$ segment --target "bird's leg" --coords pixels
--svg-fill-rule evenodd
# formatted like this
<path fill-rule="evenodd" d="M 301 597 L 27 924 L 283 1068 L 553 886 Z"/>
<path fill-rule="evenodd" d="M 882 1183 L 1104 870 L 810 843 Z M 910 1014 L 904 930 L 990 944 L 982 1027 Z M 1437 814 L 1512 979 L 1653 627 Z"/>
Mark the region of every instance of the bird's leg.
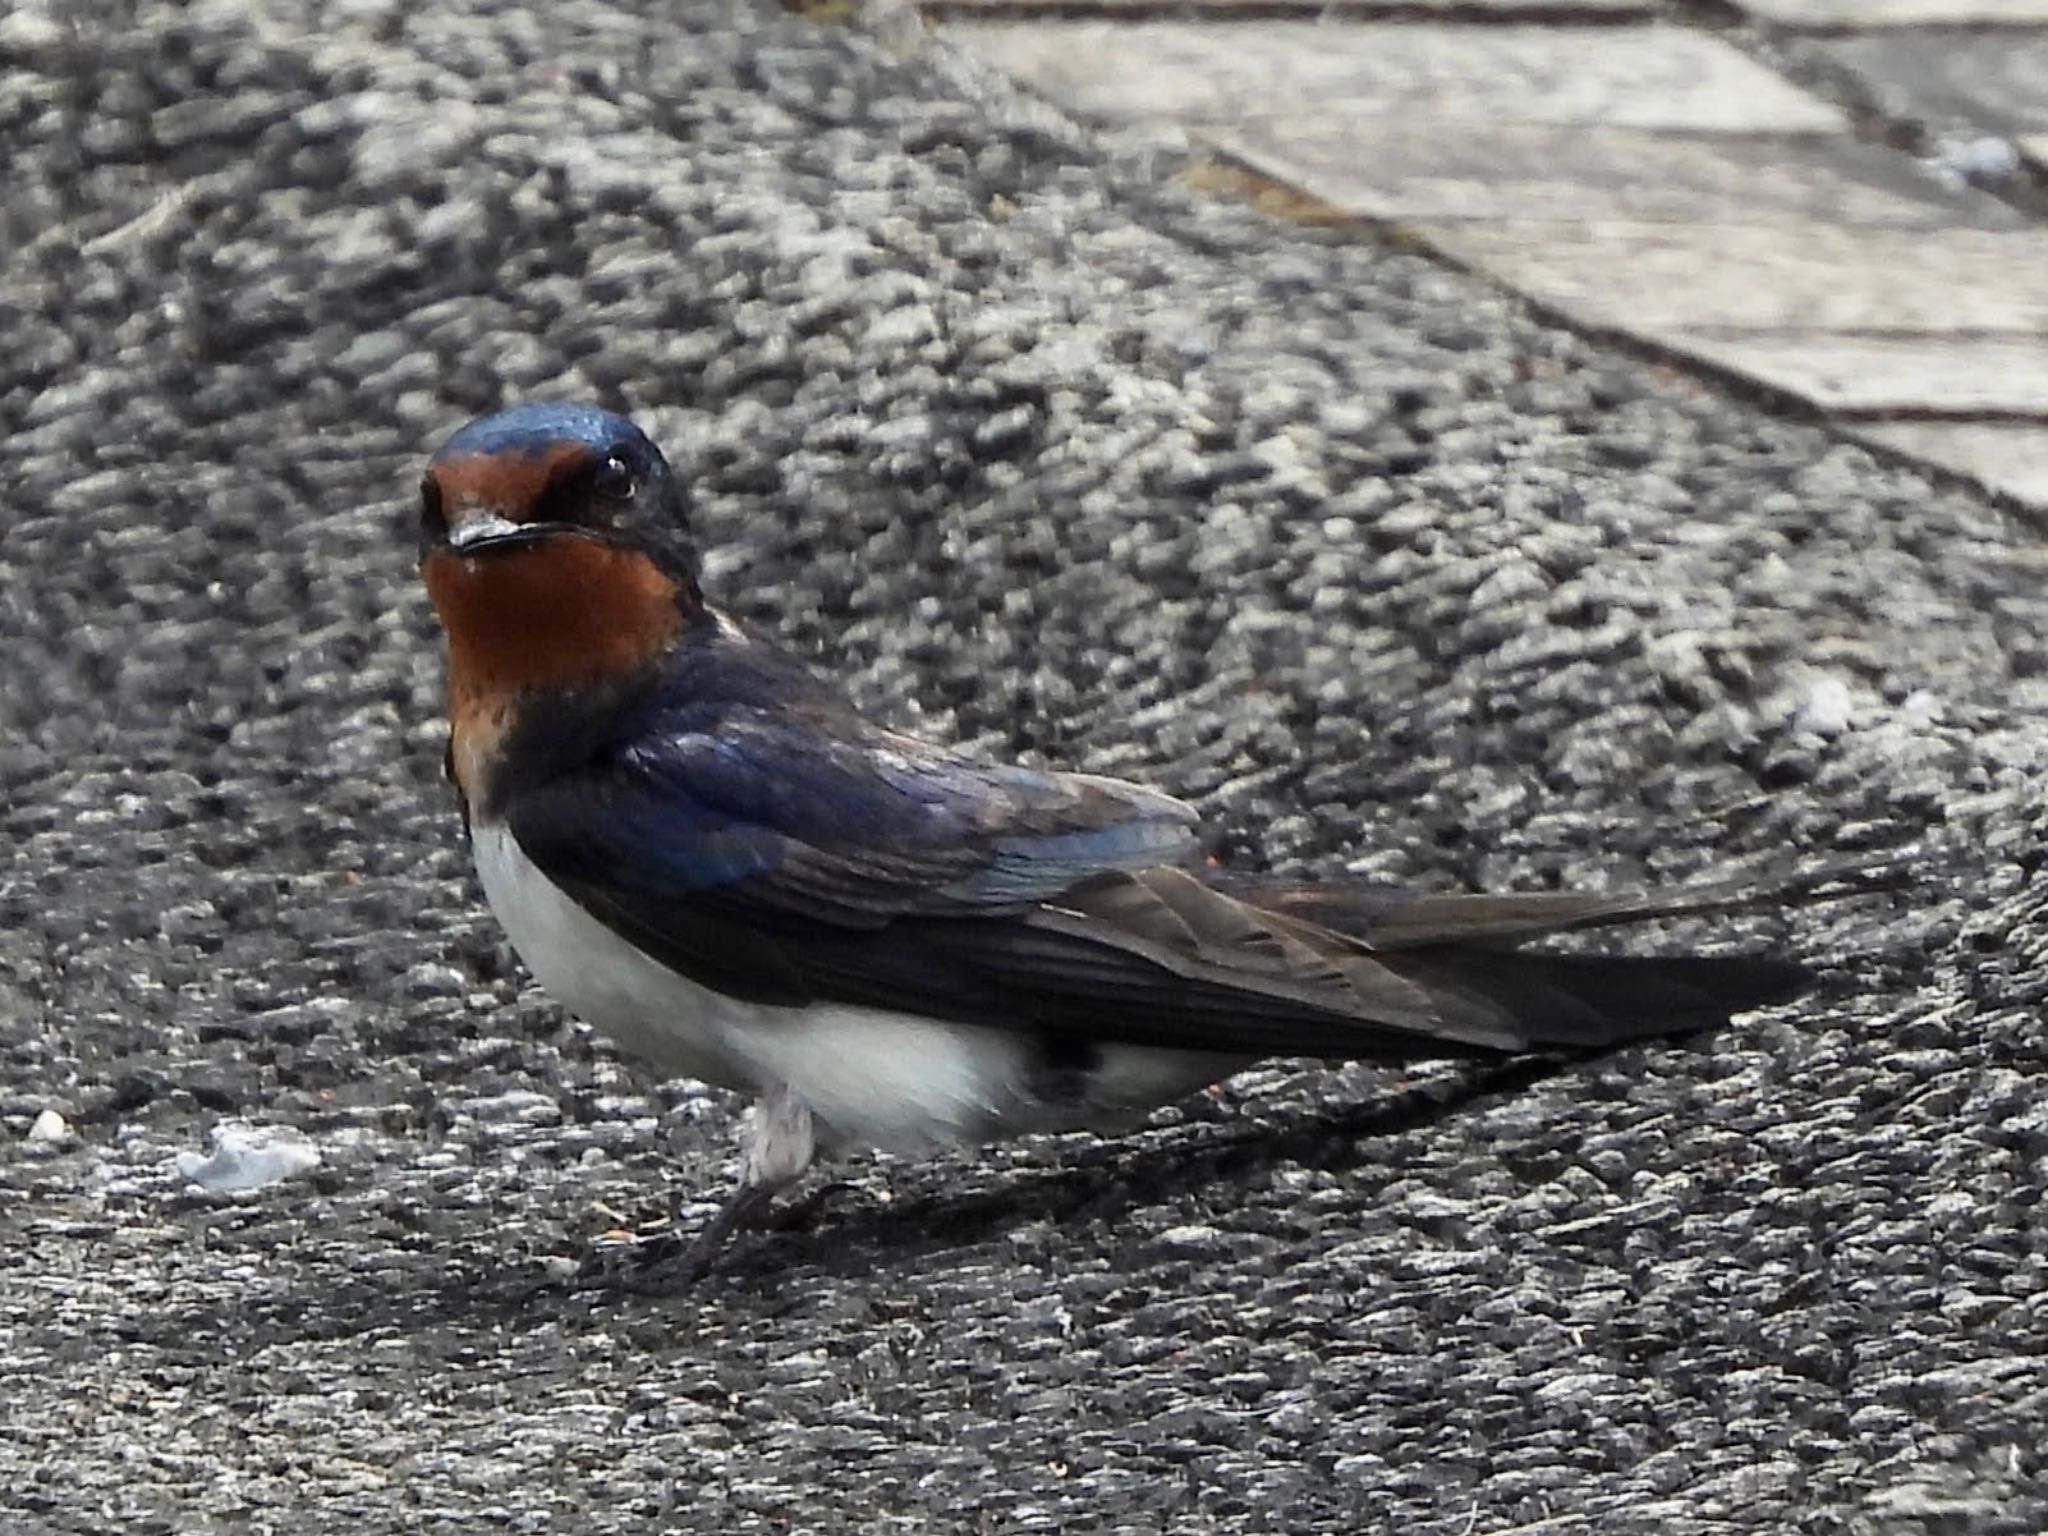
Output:
<path fill-rule="evenodd" d="M 816 1153 L 815 1127 L 809 1107 L 785 1085 L 776 1084 L 747 1110 L 740 1133 L 740 1182 L 732 1195 L 689 1245 L 678 1263 L 688 1279 L 695 1279 L 707 1272 L 724 1246 L 739 1229 L 764 1226 L 775 1195 L 798 1180 L 810 1168 Z"/>
<path fill-rule="evenodd" d="M 688 1284 L 705 1276 L 734 1233 L 764 1225 L 776 1194 L 803 1176 L 815 1157 L 816 1139 L 810 1108 L 787 1087 L 778 1083 L 746 1111 L 740 1134 L 740 1181 L 732 1195 L 704 1227 L 679 1247 L 677 1235 L 669 1232 L 637 1246 L 630 1262 L 634 1274 L 627 1282 L 637 1288 L 660 1284 Z M 600 1265 L 603 1279 L 624 1279 L 617 1261 L 608 1260 Z"/>

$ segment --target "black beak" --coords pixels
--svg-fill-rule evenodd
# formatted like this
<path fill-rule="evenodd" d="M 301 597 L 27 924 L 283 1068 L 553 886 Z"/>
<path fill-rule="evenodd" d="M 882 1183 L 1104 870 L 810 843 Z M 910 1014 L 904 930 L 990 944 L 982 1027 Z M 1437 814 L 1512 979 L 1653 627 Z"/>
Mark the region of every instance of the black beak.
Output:
<path fill-rule="evenodd" d="M 445 547 L 462 556 L 475 556 L 538 544 L 556 536 L 591 536 L 591 531 L 578 525 L 559 521 L 514 522 L 493 513 L 468 517 L 449 530 L 445 539 Z"/>

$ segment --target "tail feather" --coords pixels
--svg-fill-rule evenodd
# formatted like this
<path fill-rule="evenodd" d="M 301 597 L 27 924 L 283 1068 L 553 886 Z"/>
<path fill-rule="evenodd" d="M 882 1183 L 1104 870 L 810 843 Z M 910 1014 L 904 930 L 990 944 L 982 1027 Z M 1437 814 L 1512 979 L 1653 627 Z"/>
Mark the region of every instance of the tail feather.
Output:
<path fill-rule="evenodd" d="M 1811 988 L 1813 973 L 1797 962 L 1755 954 L 1656 956 L 1545 953 L 1514 947 L 1522 941 L 1559 933 L 1653 919 L 1739 910 L 1845 881 L 1860 885 L 1890 879 L 1899 866 L 1830 864 L 1771 884 L 1739 877 L 1651 891 L 1600 893 L 1414 894 L 1336 882 L 1242 891 L 1237 899 L 1328 937 L 1317 949 L 1357 952 L 1428 994 L 1445 1015 L 1500 1018 L 1530 1046 L 1603 1047 L 1633 1039 L 1722 1027 L 1735 1014 L 1788 1001 Z"/>
<path fill-rule="evenodd" d="M 1109 873 L 1071 891 L 1007 935 L 1001 980 L 1009 987 L 1058 970 L 1062 989 L 1084 989 L 1108 1037 L 1205 1049 L 1398 1061 L 1428 1055 L 1509 1053 L 1544 1048 L 1602 1048 L 1628 1040 L 1714 1028 L 1740 1012 L 1786 1001 L 1807 988 L 1812 976 L 1799 964 L 1769 956 L 1637 956 L 1516 949 L 1519 939 L 1641 917 L 1715 910 L 1758 900 L 1756 888 L 1731 882 L 1651 894 L 1406 897 L 1345 885 L 1287 886 L 1162 868 Z"/>
<path fill-rule="evenodd" d="M 1789 1001 L 1810 988 L 1813 973 L 1795 962 L 1762 956 L 1595 956 L 1451 949 L 1403 951 L 1378 957 L 1379 963 L 1402 974 L 1448 1007 L 1481 1005 L 1505 1008 L 1528 1047 L 1603 1048 L 1634 1039 L 1695 1032 L 1725 1025 L 1734 1014 Z"/>
<path fill-rule="evenodd" d="M 1369 943 L 1379 951 L 1445 944 L 1513 944 L 1536 937 L 1669 917 L 1726 913 L 1816 897 L 1838 886 L 1841 894 L 1894 888 L 1912 878 L 1916 865 L 1903 858 L 1887 863 L 1834 860 L 1767 878 L 1744 875 L 1651 890 L 1631 889 L 1613 892 L 1419 893 L 1377 884 L 1337 879 L 1281 885 L 1255 876 L 1216 874 L 1210 880 L 1216 888 L 1262 910 L 1307 921 Z"/>

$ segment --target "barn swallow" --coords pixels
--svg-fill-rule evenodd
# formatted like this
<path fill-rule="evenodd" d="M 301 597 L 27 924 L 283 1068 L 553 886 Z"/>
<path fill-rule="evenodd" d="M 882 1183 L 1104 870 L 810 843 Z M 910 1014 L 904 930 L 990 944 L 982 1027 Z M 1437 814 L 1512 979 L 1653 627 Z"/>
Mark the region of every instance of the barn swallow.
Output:
<path fill-rule="evenodd" d="M 935 1148 L 1019 1133 L 1128 1128 L 1155 1108 L 1268 1056 L 1407 1061 L 1585 1049 L 1708 1027 L 1802 991 L 1807 973 L 1780 958 L 1592 956 L 1519 947 L 1546 934 L 1733 904 L 1725 884 L 1648 894 L 1402 894 L 1337 878 L 1312 884 L 1221 873 L 1199 859 L 1195 810 L 1169 796 L 1117 779 L 988 763 L 872 724 L 807 666 L 706 603 L 684 490 L 658 448 L 626 418 L 586 405 L 530 403 L 489 415 L 458 430 L 433 457 L 422 484 L 422 574 L 447 636 L 450 758 L 485 896 L 526 965 L 559 1002 L 662 1071 L 750 1093 L 737 1192 L 696 1240 L 685 1268 L 701 1269 L 727 1235 L 824 1154 L 841 1147 Z"/>

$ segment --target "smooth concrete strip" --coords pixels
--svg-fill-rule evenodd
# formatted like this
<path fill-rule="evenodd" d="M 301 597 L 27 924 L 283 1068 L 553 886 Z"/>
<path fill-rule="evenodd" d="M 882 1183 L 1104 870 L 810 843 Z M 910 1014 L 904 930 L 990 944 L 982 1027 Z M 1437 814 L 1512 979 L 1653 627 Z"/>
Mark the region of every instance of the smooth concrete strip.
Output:
<path fill-rule="evenodd" d="M 2048 347 L 2036 341 L 1937 336 L 1921 337 L 1876 336 L 1809 331 L 1749 333 L 1675 331 L 1649 335 L 1645 339 L 1790 394 L 1826 411 L 1847 414 L 2035 415 L 2048 424 Z"/>
<path fill-rule="evenodd" d="M 1932 121 L 1939 126 L 1963 124 L 1990 134 L 2048 133 L 2048 7 L 2044 7 L 2041 29 L 1974 31 L 1912 30 L 1824 40 L 1814 45 L 1860 80 L 1889 117 Z"/>
<path fill-rule="evenodd" d="M 1217 151 L 1357 217 L 1394 220 L 1618 220 L 1634 222 L 1843 224 L 1926 229 L 2026 229 L 2034 226 L 2010 206 L 1980 191 L 1950 189 L 1921 170 L 1916 162 L 1886 147 L 1833 137 L 1692 135 L 1515 124 L 1462 126 L 1454 133 L 1404 119 L 1341 119 L 1294 116 L 1201 131 L 1199 137 Z"/>
<path fill-rule="evenodd" d="M 1243 17 L 1316 15 L 1370 18 L 1391 16 L 1408 19 L 1441 17 L 1463 21 L 1612 21 L 1650 18 L 1658 8 L 1654 0 L 926 0 L 918 8 L 929 15 L 1045 16 L 1166 17 L 1221 12 Z"/>
<path fill-rule="evenodd" d="M 2016 338 L 2048 337 L 2048 268 L 2038 231 L 1858 229 L 1818 221 L 1802 226 L 1575 222 L 1431 223 L 1416 231 L 1445 253 L 1583 321 L 1638 334 L 1713 328 L 1762 331 L 1805 330 L 1905 334 L 2007 333 Z"/>
<path fill-rule="evenodd" d="M 1714 37 L 1674 26 L 1528 26 L 1289 22 L 1079 22 L 1039 21 L 952 24 L 947 35 L 1081 116 L 1102 119 L 1162 118 L 1189 124 L 1227 124 L 1284 116 L 1411 116 L 1448 132 L 1453 123 L 1541 123 L 1728 133 L 1846 133 L 1850 124 L 1838 109 L 1806 93 Z"/>
<path fill-rule="evenodd" d="M 1870 29 L 1923 26 L 1983 26 L 2020 25 L 2048 22 L 2048 0 L 1737 0 L 1743 10 L 1758 18 L 1794 26 Z"/>
<path fill-rule="evenodd" d="M 1917 422 L 1892 422 L 1856 426 L 1850 435 L 1962 475 L 1989 490 L 2007 496 L 2035 511 L 2048 511 L 2048 425 Z"/>

